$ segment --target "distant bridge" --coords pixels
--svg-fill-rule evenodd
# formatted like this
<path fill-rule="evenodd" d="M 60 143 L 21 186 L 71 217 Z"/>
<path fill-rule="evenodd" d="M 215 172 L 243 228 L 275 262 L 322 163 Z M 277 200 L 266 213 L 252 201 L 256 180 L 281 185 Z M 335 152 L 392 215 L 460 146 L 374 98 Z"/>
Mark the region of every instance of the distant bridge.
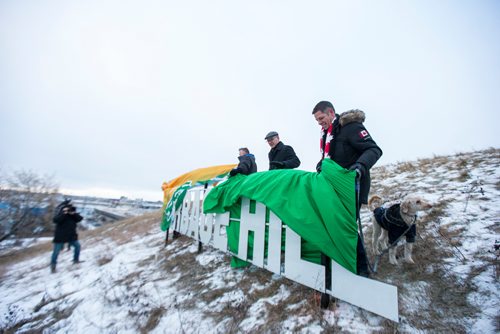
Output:
<path fill-rule="evenodd" d="M 109 218 L 115 220 L 121 220 L 127 218 L 127 217 L 119 215 L 109 212 L 97 209 L 94 209 L 95 213 L 96 213 L 107 218 Z"/>

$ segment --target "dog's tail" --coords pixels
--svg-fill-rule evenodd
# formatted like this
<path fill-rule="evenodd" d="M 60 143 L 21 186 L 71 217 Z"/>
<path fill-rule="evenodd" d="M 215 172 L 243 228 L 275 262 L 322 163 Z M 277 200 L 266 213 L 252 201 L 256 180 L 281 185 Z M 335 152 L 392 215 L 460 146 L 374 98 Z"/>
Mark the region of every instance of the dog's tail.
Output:
<path fill-rule="evenodd" d="M 374 195 L 369 199 L 368 204 L 368 205 L 371 211 L 374 211 L 376 208 L 381 207 L 384 201 L 383 200 L 380 196 Z"/>

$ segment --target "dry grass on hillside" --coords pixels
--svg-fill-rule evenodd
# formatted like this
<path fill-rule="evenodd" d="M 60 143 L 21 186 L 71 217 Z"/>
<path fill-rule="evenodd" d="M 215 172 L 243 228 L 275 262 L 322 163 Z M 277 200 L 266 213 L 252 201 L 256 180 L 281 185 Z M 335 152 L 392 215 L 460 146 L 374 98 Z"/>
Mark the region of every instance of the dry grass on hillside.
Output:
<path fill-rule="evenodd" d="M 382 259 L 375 278 L 395 284 L 399 287 L 400 296 L 411 296 L 420 290 L 419 297 L 427 307 L 416 310 L 405 310 L 405 300 L 400 304 L 400 311 L 415 328 L 430 332 L 444 332 L 463 333 L 467 332 L 463 319 L 473 319 L 482 311 L 469 302 L 468 295 L 477 290 L 474 279 L 478 274 L 486 271 L 493 266 L 498 266 L 498 257 L 493 261 L 489 255 L 486 264 L 477 268 L 464 279 L 454 273 L 447 259 L 454 258 L 460 263 L 466 263 L 466 259 L 460 250 L 466 230 L 467 222 L 442 223 L 442 219 L 447 216 L 447 210 L 450 204 L 456 204 L 456 199 L 440 195 L 440 199 L 436 202 L 431 210 L 424 215 L 417 225 L 417 239 L 413 254 L 415 264 L 402 264 L 396 267 L 389 264 L 386 257 Z M 423 159 L 416 162 L 406 162 L 397 164 L 391 169 L 386 166 L 373 169 L 371 194 L 380 194 L 388 201 L 400 200 L 404 195 L 414 193 L 435 195 L 441 191 L 440 185 L 447 187 L 450 182 L 458 183 L 457 189 L 461 189 L 468 194 L 463 202 L 464 210 L 466 210 L 469 199 L 473 197 L 478 198 L 486 202 L 490 200 L 490 194 L 481 194 L 479 185 L 483 180 L 472 180 L 471 171 L 479 166 L 486 166 L 486 160 L 497 162 L 490 173 L 494 173 L 500 161 L 500 150 L 491 149 L 473 154 L 462 153 L 451 157 L 437 156 L 431 159 Z M 405 173 L 404 181 L 400 183 L 392 182 L 388 187 L 383 181 Z M 371 250 L 371 228 L 369 224 L 365 230 L 365 239 L 368 249 Z M 499 226 L 492 230 L 498 234 Z M 374 259 L 374 255 L 369 251 L 370 257 Z M 435 172 L 439 169 L 447 172 Z M 388 330 L 392 327 L 388 321 Z M 449 180 L 443 177 L 449 175 Z"/>
<path fill-rule="evenodd" d="M 84 231 L 80 233 L 80 239 L 92 243 L 98 242 L 107 239 L 111 239 L 119 245 L 129 242 L 131 237 L 143 235 L 150 233 L 154 225 L 158 226 L 158 225 L 161 220 L 161 211 L 150 213 L 143 215 L 126 219 L 115 223 L 106 225 L 96 229 Z M 156 234 L 159 231 L 155 230 Z"/>

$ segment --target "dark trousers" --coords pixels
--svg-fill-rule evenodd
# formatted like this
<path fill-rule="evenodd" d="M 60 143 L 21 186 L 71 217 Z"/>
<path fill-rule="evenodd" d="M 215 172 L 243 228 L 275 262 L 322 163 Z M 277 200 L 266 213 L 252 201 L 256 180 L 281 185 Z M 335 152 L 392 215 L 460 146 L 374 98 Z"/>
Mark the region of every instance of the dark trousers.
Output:
<path fill-rule="evenodd" d="M 369 271 L 368 260 L 365 248 L 364 249 L 363 243 L 361 239 L 360 233 L 358 230 L 357 250 L 356 248 L 357 254 L 357 274 L 365 277 L 369 277 Z M 359 188 L 356 191 L 356 220 L 360 222 L 360 214 L 361 204 L 359 200 Z"/>
<path fill-rule="evenodd" d="M 64 243 L 54 243 L 54 246 L 52 255 L 51 260 L 51 264 L 55 266 L 56 265 L 58 256 L 60 252 L 64 247 Z M 69 242 L 69 243 L 74 249 L 73 263 L 74 262 L 78 262 L 79 260 L 79 256 L 81 247 L 79 242 L 77 240 Z"/>
<path fill-rule="evenodd" d="M 357 251 L 357 274 L 365 277 L 369 274 L 368 261 L 366 251 L 364 247 L 363 246 L 360 236 L 358 232 Z"/>

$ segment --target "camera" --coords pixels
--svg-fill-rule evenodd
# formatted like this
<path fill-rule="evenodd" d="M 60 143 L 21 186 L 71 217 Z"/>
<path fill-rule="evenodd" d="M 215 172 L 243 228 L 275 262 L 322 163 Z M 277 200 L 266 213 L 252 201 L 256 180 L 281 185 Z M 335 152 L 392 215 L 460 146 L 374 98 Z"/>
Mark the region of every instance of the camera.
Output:
<path fill-rule="evenodd" d="M 64 207 L 63 206 L 62 212 L 64 213 L 68 213 L 72 214 L 76 212 L 76 208 L 72 205 L 68 205 Z"/>

